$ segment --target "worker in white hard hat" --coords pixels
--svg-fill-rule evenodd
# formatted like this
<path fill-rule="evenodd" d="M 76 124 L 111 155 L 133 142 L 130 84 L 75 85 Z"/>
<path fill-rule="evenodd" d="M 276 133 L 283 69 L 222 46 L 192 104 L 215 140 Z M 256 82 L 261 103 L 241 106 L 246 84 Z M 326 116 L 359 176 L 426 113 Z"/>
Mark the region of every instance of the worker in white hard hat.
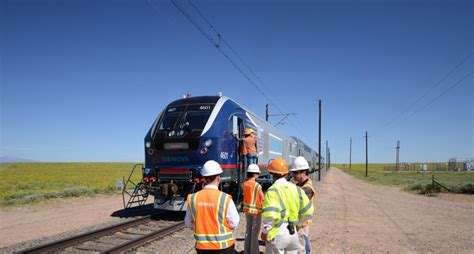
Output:
<path fill-rule="evenodd" d="M 258 239 L 261 225 L 262 221 L 263 203 L 264 194 L 262 190 L 262 186 L 256 181 L 260 173 L 260 170 L 257 164 L 250 164 L 247 169 L 247 179 L 242 185 L 244 193 L 243 202 L 243 210 L 245 214 L 246 220 L 246 229 L 245 236 L 244 253 L 247 254 L 259 253 L 259 244 Z"/>
<path fill-rule="evenodd" d="M 309 177 L 309 173 L 310 167 L 307 161 L 304 157 L 300 156 L 295 158 L 291 171 L 293 175 L 293 178 L 298 186 L 301 187 L 307 196 L 311 204 L 313 204 L 313 200 L 316 194 L 315 190 L 313 187 L 311 179 Z M 302 225 L 298 225 L 297 230 L 298 228 L 298 234 L 299 238 L 300 246 L 298 253 L 310 253 L 309 228 L 310 228 L 311 220 L 306 220 Z"/>
<path fill-rule="evenodd" d="M 219 163 L 210 159 L 203 166 L 200 171 L 201 175 L 204 179 L 206 184 L 203 189 L 195 193 L 189 194 L 186 201 L 187 206 L 185 220 L 185 225 L 193 229 L 196 242 L 195 246 L 197 253 L 235 253 L 234 242 L 234 232 L 237 228 L 239 223 L 239 215 L 231 196 L 219 190 L 218 187 L 221 181 L 221 175 L 223 171 Z"/>

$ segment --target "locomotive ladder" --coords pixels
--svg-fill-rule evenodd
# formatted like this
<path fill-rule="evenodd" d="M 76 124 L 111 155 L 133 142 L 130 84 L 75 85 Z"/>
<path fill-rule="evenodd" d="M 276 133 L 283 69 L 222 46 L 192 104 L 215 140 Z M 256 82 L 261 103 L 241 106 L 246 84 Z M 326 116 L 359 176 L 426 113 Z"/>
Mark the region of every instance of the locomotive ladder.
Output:
<path fill-rule="evenodd" d="M 131 179 L 136 169 L 141 168 L 141 179 L 143 178 L 144 168 L 143 164 L 135 164 L 123 188 L 122 193 L 124 209 L 135 207 L 139 207 L 145 205 L 149 194 L 147 187 L 142 180 L 140 182 L 136 183 Z"/>

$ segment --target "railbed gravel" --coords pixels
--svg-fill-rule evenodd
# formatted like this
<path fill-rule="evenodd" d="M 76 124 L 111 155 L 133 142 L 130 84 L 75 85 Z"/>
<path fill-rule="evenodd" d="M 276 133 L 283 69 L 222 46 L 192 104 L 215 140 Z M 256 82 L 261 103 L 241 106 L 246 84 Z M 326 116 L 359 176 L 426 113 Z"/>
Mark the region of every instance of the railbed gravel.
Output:
<path fill-rule="evenodd" d="M 135 218 L 118 218 L 111 221 L 93 226 L 66 232 L 33 240 L 23 242 L 0 248 L 0 253 L 9 253 L 18 252 L 25 249 L 55 241 L 66 238 L 89 232 L 100 229 L 110 226 L 119 224 L 127 221 L 137 219 Z"/>
<path fill-rule="evenodd" d="M 195 253 L 194 247 L 195 243 L 192 230 L 188 228 L 184 228 L 171 234 L 164 237 L 158 240 L 151 242 L 132 251 L 129 253 L 157 253 L 170 254 Z M 242 213 L 240 216 L 240 222 L 236 234 L 235 248 L 237 252 L 243 251 L 244 245 L 244 238 L 246 222 L 245 217 Z M 261 248 L 261 252 L 265 249 Z"/>

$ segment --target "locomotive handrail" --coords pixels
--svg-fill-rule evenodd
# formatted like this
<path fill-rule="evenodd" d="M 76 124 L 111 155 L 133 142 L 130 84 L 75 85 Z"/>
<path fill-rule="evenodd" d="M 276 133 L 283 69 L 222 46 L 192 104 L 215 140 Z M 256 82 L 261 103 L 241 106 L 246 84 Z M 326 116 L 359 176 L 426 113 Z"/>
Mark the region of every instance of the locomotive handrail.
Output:
<path fill-rule="evenodd" d="M 124 186 L 123 190 L 125 190 L 128 182 L 131 182 L 135 185 L 137 185 L 132 181 L 131 180 L 131 178 L 137 166 L 141 166 L 142 171 L 142 175 L 143 175 L 144 165 L 140 163 L 139 164 L 135 164 L 129 176 L 127 181 Z"/>

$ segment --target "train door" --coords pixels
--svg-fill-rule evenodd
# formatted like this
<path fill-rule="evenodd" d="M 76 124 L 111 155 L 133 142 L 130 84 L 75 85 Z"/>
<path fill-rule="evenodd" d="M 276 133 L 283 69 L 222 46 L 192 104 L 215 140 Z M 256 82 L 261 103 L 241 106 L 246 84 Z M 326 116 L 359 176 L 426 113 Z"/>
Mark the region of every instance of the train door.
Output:
<path fill-rule="evenodd" d="M 243 196 L 242 190 L 240 186 L 244 181 L 245 165 L 245 158 L 242 154 L 242 150 L 243 144 L 242 140 L 243 138 L 244 127 L 243 120 L 239 117 L 234 115 L 232 118 L 232 134 L 238 138 L 238 141 L 234 143 L 236 143 L 235 154 L 236 162 L 236 167 L 237 175 L 235 183 L 234 188 L 231 188 L 231 193 L 235 203 L 238 208 L 242 199 L 242 194 Z"/>
<path fill-rule="evenodd" d="M 236 116 L 233 116 L 233 132 L 238 138 L 239 142 L 236 142 L 237 147 L 235 148 L 236 156 L 235 155 L 236 161 L 237 169 L 239 172 L 239 178 L 242 182 L 243 178 L 243 173 L 241 173 L 245 171 L 245 158 L 242 154 L 243 147 L 243 143 L 242 139 L 244 138 L 243 131 L 244 133 L 244 126 L 243 121 L 240 117 Z"/>
<path fill-rule="evenodd" d="M 269 132 L 267 131 L 263 131 L 261 132 L 263 143 L 258 145 L 262 147 L 261 154 L 261 162 L 264 166 L 261 168 L 261 172 L 262 172 L 261 176 L 265 176 L 268 175 L 269 154 Z"/>

